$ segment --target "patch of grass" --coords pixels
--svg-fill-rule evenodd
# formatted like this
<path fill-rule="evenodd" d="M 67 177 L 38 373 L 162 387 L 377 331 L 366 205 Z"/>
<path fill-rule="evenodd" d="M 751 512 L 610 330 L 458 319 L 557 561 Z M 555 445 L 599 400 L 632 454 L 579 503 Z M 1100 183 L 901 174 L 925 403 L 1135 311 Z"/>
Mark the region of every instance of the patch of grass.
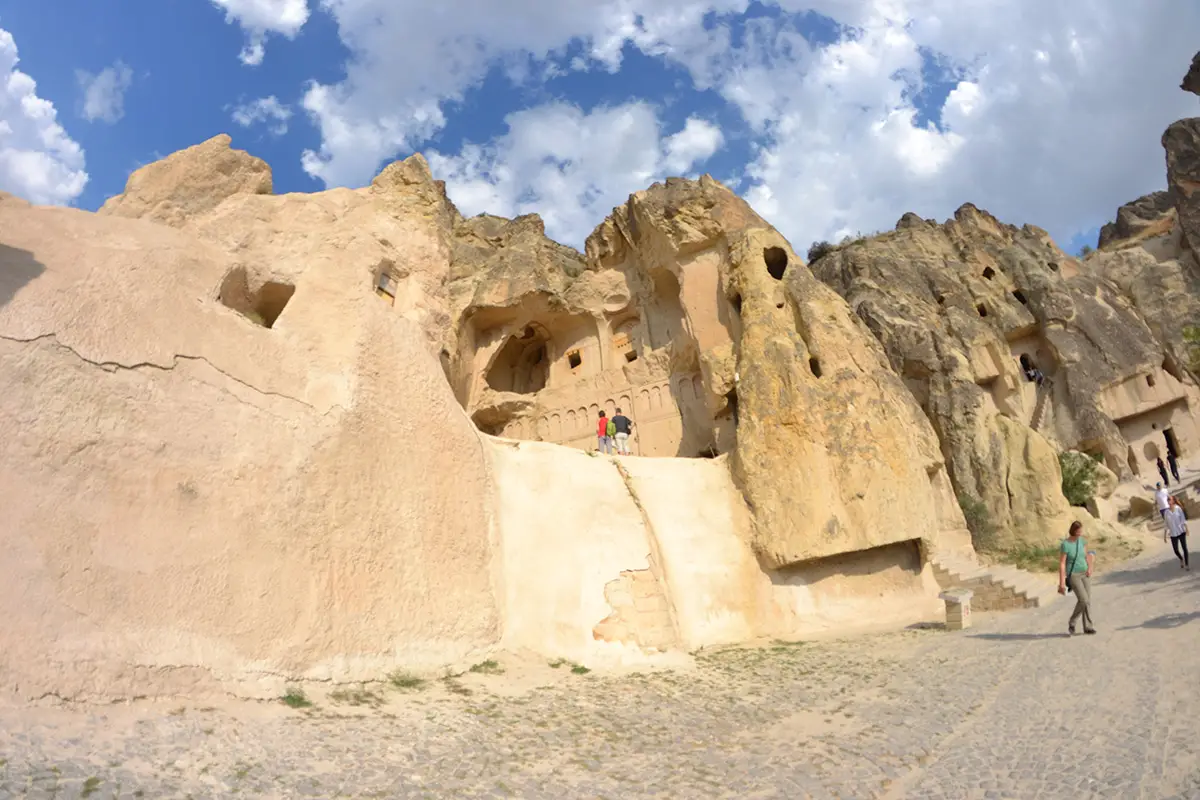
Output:
<path fill-rule="evenodd" d="M 171 710 L 168 712 L 168 716 L 183 716 L 187 711 L 186 707 L 181 706 Z"/>
<path fill-rule="evenodd" d="M 548 666 L 554 669 L 557 669 L 568 663 L 565 659 L 560 658 L 548 662 Z"/>
<path fill-rule="evenodd" d="M 252 766 L 239 762 L 235 767 L 234 775 L 235 779 L 241 780 L 247 777 L 252 767 Z"/>
<path fill-rule="evenodd" d="M 388 674 L 387 679 L 391 686 L 398 689 L 407 690 L 418 690 L 424 688 L 427 682 L 425 679 L 401 670 L 396 670 Z"/>
<path fill-rule="evenodd" d="M 96 777 L 89 777 L 84 782 L 81 793 L 81 797 L 86 798 L 97 792 L 101 784 L 101 780 Z"/>
<path fill-rule="evenodd" d="M 571 673 L 579 675 L 588 674 L 591 670 L 585 666 L 577 664 L 574 664 L 571 669 Z"/>
<path fill-rule="evenodd" d="M 1023 546 L 996 553 L 995 557 L 1000 561 L 1030 572 L 1057 572 L 1059 565 L 1059 545 L 1041 547 L 1031 546 Z"/>
<path fill-rule="evenodd" d="M 472 694 L 471 689 L 463 684 L 457 677 L 448 675 L 443 678 L 442 682 L 447 691 L 463 696 L 468 696 Z"/>
<path fill-rule="evenodd" d="M 986 504 L 976 497 L 964 494 L 957 497 L 975 547 L 980 550 L 991 550 L 995 542 L 996 528 Z"/>
<path fill-rule="evenodd" d="M 206 729 L 202 729 L 202 733 L 205 735 L 211 735 L 215 732 L 213 728 L 204 728 Z"/>
<path fill-rule="evenodd" d="M 290 707 L 295 709 L 312 707 L 312 703 L 307 697 L 302 689 L 295 687 L 288 688 L 283 696 L 279 698 L 281 702 Z"/>
<path fill-rule="evenodd" d="M 329 696 L 333 702 L 355 706 L 364 706 L 377 707 L 383 704 L 383 698 L 376 692 L 363 688 L 343 689 L 332 691 Z"/>
<path fill-rule="evenodd" d="M 471 666 L 469 670 L 471 673 L 482 674 L 503 674 L 505 670 L 498 662 L 492 659 L 489 659 Z"/>

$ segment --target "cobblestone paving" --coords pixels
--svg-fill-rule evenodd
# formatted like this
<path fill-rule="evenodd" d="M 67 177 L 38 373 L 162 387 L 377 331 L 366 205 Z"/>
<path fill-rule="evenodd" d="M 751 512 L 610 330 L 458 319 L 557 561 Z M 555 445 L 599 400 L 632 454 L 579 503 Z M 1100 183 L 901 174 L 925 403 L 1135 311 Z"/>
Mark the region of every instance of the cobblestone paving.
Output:
<path fill-rule="evenodd" d="M 354 698 L 315 697 L 310 711 L 246 702 L 219 708 L 142 703 L 112 707 L 0 709 L 0 797 L 283 797 L 760 798 L 1200 798 L 1200 574 L 1184 573 L 1158 549 L 1101 579 L 1094 588 L 1099 636 L 1064 637 L 1069 601 L 1035 611 L 979 618 L 970 631 L 914 630 L 842 641 L 782 644 L 701 654 L 692 670 L 617 677 L 572 673 L 569 665 L 516 665 L 503 675 L 476 674 L 405 691 L 375 687 L 382 705 L 353 706 Z"/>

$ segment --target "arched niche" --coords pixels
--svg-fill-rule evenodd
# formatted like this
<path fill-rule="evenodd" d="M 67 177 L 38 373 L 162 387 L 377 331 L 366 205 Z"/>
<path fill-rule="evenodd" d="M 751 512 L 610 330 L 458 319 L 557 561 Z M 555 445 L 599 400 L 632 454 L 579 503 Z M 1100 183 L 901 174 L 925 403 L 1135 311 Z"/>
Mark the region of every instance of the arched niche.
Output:
<path fill-rule="evenodd" d="M 486 373 L 487 384 L 495 391 L 523 394 L 533 394 L 545 388 L 549 374 L 550 361 L 548 347 L 550 340 L 548 332 L 539 324 L 534 323 L 525 327 L 519 334 L 511 336 L 493 360 Z"/>

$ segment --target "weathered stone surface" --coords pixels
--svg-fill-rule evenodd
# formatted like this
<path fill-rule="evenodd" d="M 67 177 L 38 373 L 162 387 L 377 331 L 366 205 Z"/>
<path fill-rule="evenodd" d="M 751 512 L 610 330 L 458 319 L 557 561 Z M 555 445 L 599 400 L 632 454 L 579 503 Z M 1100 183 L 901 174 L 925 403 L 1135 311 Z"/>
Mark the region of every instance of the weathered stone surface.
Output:
<path fill-rule="evenodd" d="M 1200 95 L 1200 53 L 1197 53 L 1193 60 L 1189 70 L 1182 81 L 1180 89 L 1195 94 Z"/>
<path fill-rule="evenodd" d="M 265 162 L 242 151 L 230 149 L 231 138 L 225 133 L 138 169 L 128 179 L 124 193 L 108 200 L 98 214 L 147 219 L 181 228 L 189 219 L 211 210 L 234 194 L 272 194 L 272 178 L 270 168 Z"/>
<path fill-rule="evenodd" d="M 1178 372 L 1174 344 L 1158 340 L 1130 299 L 1090 270 L 1080 275 L 1078 262 L 1060 251 L 1040 228 L 1007 226 L 968 204 L 943 226 L 907 219 L 893 232 L 838 249 L 812 266 L 815 274 L 843 295 L 882 344 L 893 368 L 900 374 L 933 422 L 958 495 L 983 502 L 988 524 L 978 526 L 976 545 L 1002 549 L 1018 544 L 1046 544 L 1060 537 L 1068 506 L 1059 491 L 1058 447 L 1077 447 L 1102 454 L 1112 469 L 1123 474 L 1153 465 L 1141 452 L 1131 468 L 1130 447 L 1162 442 L 1162 433 L 1121 421 L 1158 407 L 1167 427 L 1173 424 L 1192 442 L 1196 425 L 1189 410 L 1172 423 L 1178 406 L 1187 406 L 1188 390 L 1162 367 Z M 1021 357 L 1051 380 L 1040 387 L 1028 380 Z M 1153 382 L 1162 396 L 1134 383 L 1143 378 Z"/>
<path fill-rule="evenodd" d="M 1115 222 L 1105 224 L 1101 229 L 1098 245 L 1102 249 L 1118 242 L 1149 234 L 1164 232 L 1169 229 L 1173 221 L 1174 204 L 1170 193 L 1166 191 L 1159 191 L 1144 196 L 1119 208 Z"/>
<path fill-rule="evenodd" d="M 1185 242 L 1193 252 L 1200 252 L 1200 193 L 1196 193 L 1200 186 L 1200 118 L 1191 118 L 1174 122 L 1164 133 L 1162 143 L 1166 153 L 1168 185 L 1172 201 L 1176 209 Z"/>
<path fill-rule="evenodd" d="M 301 263 L 276 250 L 264 263 L 240 263 L 214 242 L 160 225 L 6 202 L 0 205 L 4 291 L 0 299 L 0 419 L 5 419 L 0 464 L 6 555 L 0 563 L 0 613 L 7 619 L 0 654 L 0 684 L 30 698 L 49 692 L 75 699 L 225 690 L 269 696 L 285 678 L 375 679 L 400 660 L 431 667 L 461 658 L 499 640 L 500 618 L 494 589 L 490 465 L 428 349 L 421 329 L 372 295 L 369 270 L 353 247 L 306 251 Z M 216 299 L 238 270 L 246 270 L 252 308 L 273 321 L 265 328 Z M 436 231 L 410 217 L 399 222 L 414 250 L 436 250 Z M 252 197 L 275 205 L 275 234 L 285 240 L 284 218 L 303 208 L 284 198 Z M 266 308 L 278 287 L 286 277 L 295 290 L 278 311 Z M 310 222 L 299 213 L 292 235 Z"/>
<path fill-rule="evenodd" d="M 545 239 L 540 219 L 461 218 L 420 156 L 390 165 L 365 189 L 273 196 L 214 179 L 193 151 L 154 169 L 104 215 L 40 208 L 0 195 L 0 355 L 7 448 L 0 455 L 1 522 L 12 556 L 0 562 L 0 612 L 10 621 L 0 645 L 0 687 L 27 697 L 105 698 L 230 692 L 266 697 L 298 679 L 375 680 L 396 667 L 432 670 L 505 646 L 596 664 L 676 658 L 655 652 L 871 623 L 908 624 L 937 614 L 937 585 L 919 547 L 971 550 L 931 432 L 843 301 L 813 280 L 780 294 L 816 355 L 828 360 L 833 390 L 794 384 L 810 361 L 760 363 L 742 327 L 739 293 L 747 293 L 757 331 L 780 314 L 765 298 L 788 246 L 740 200 L 713 180 L 672 181 L 633 196 L 589 241 L 590 259 Z M 476 427 L 526 439 L 594 442 L 595 408 L 615 402 L 635 418 L 635 451 L 734 458 L 646 459 L 625 465 L 557 446 L 488 438 Z M 538 390 L 513 384 L 534 361 L 499 363 L 512 348 L 539 355 L 552 382 Z M 769 417 L 799 411 L 815 420 L 809 432 L 774 433 Z M 739 368 L 747 378 L 745 451 L 737 430 Z M 581 435 L 555 430 L 554 397 L 566 404 Z M 793 394 L 783 405 L 768 395 L 774 385 Z M 826 514 L 824 490 L 840 498 Z"/>

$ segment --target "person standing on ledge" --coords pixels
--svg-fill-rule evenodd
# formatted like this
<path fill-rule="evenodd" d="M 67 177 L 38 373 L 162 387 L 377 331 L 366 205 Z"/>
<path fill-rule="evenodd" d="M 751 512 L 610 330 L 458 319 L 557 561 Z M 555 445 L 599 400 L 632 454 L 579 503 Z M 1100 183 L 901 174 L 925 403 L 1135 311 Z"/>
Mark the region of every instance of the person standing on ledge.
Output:
<path fill-rule="evenodd" d="M 1157 468 L 1164 484 L 1169 487 L 1170 483 L 1168 479 L 1168 475 L 1166 467 L 1161 457 L 1156 458 Z"/>
<path fill-rule="evenodd" d="M 1169 501 L 1170 495 L 1161 482 L 1156 485 L 1155 500 L 1157 509 L 1160 513 L 1160 517 L 1164 518 L 1169 507 Z"/>
<path fill-rule="evenodd" d="M 597 430 L 598 446 L 598 451 L 606 455 L 612 453 L 612 441 L 608 433 L 608 428 L 610 423 L 606 416 L 606 412 L 602 409 L 599 414 Z"/>
<path fill-rule="evenodd" d="M 1088 552 L 1086 540 L 1082 536 L 1082 523 L 1074 520 L 1069 529 L 1069 537 L 1060 544 L 1059 585 L 1059 593 L 1064 595 L 1069 591 L 1073 592 L 1078 600 L 1069 621 L 1068 633 L 1073 636 L 1076 631 L 1076 622 L 1082 616 L 1085 634 L 1096 634 L 1091 615 L 1090 590 L 1090 581 L 1095 553 Z"/>
<path fill-rule="evenodd" d="M 1173 495 L 1170 499 L 1170 507 L 1164 515 L 1166 526 L 1164 533 L 1164 542 L 1169 534 L 1173 550 L 1180 563 L 1182 569 L 1190 570 L 1189 555 L 1187 545 L 1187 520 L 1185 511 Z"/>
<path fill-rule="evenodd" d="M 622 414 L 622 410 L 618 407 L 612 420 L 615 430 L 616 449 L 618 454 L 623 455 L 630 455 L 628 444 L 629 436 L 632 431 L 633 423 L 630 419 Z"/>
<path fill-rule="evenodd" d="M 1178 467 L 1177 456 L 1173 450 L 1168 450 L 1167 461 L 1171 473 L 1177 484 L 1181 482 Z"/>

